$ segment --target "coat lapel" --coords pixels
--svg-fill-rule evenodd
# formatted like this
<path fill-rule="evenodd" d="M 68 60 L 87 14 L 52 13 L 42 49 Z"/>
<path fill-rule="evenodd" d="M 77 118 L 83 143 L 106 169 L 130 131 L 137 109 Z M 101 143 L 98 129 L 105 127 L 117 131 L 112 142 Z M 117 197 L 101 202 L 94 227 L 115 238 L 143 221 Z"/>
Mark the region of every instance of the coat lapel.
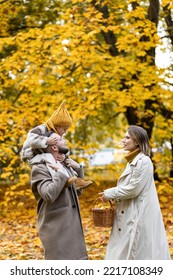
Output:
<path fill-rule="evenodd" d="M 141 151 L 133 160 L 131 163 L 128 163 L 124 171 L 121 175 L 119 179 L 120 179 L 125 176 L 126 176 L 131 173 L 132 173 L 132 166 L 136 165 L 139 159 L 143 157 L 144 155 Z"/>
<path fill-rule="evenodd" d="M 145 156 L 141 151 L 133 160 L 130 164 L 130 165 L 134 165 L 132 166 L 136 165 L 139 159 L 144 157 Z"/>
<path fill-rule="evenodd" d="M 129 163 L 128 163 L 124 171 L 121 175 L 119 179 L 120 179 L 125 176 L 131 173 L 132 171 Z"/>

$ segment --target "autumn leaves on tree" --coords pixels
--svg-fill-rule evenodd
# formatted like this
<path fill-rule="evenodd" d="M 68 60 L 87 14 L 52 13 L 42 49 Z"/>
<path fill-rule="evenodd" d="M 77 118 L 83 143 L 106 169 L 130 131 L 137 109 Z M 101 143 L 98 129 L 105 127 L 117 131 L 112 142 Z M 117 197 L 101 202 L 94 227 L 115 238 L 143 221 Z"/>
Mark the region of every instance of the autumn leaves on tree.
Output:
<path fill-rule="evenodd" d="M 28 181 L 27 168 L 20 160 L 20 151 L 27 132 L 33 127 L 45 121 L 57 107 L 63 99 L 68 100 L 67 105 L 74 120 L 74 124 L 67 138 L 71 141 L 71 148 L 80 148 L 86 151 L 102 144 L 113 146 L 115 141 L 122 136 L 127 124 L 137 124 L 145 127 L 154 146 L 159 147 L 164 143 L 168 142 L 172 144 L 172 134 L 173 130 L 172 115 L 173 103 L 169 69 L 159 69 L 155 64 L 156 47 L 162 44 L 158 29 L 158 23 L 161 22 L 170 41 L 170 48 L 172 48 L 172 35 L 171 30 L 173 26 L 171 16 L 172 2 L 164 0 L 161 7 L 158 1 L 111 1 L 107 0 L 99 1 L 94 0 L 50 1 L 34 1 L 0 0 L 1 27 L 0 32 L 0 76 L 1 82 L 0 87 L 0 137 L 1 149 L 0 153 L 1 163 L 1 180 L 8 180 L 10 184 L 19 188 Z M 162 162 L 168 176 L 172 176 L 172 156 L 170 150 L 166 148 L 164 156 L 158 154 L 155 158 L 156 166 Z"/>

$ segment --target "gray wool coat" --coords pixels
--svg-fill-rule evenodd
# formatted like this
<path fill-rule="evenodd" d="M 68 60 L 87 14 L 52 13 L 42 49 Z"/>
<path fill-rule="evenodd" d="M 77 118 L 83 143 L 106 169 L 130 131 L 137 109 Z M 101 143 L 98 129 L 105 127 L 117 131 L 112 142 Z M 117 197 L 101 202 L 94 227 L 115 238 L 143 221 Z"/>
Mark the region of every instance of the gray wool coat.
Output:
<path fill-rule="evenodd" d="M 53 178 L 51 175 L 45 163 L 40 163 L 33 166 L 31 174 L 31 186 L 34 194 L 38 201 L 38 230 L 39 236 L 44 248 L 45 260 L 84 260 L 88 259 L 81 220 L 78 198 L 77 193 L 73 185 L 67 188 L 63 188 L 68 178 L 67 176 L 60 172 L 58 172 Z M 81 168 L 75 170 L 78 174 L 79 177 L 83 178 L 83 170 Z M 66 168 L 66 169 L 71 177 L 73 175 L 70 169 Z"/>

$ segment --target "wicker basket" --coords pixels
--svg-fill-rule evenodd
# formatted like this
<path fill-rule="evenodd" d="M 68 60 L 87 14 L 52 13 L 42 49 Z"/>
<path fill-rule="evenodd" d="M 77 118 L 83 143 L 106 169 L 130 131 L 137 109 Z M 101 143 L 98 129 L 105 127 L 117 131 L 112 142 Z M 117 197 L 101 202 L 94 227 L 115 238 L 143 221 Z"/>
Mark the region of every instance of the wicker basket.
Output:
<path fill-rule="evenodd" d="M 104 202 L 100 199 L 102 198 L 97 198 L 94 205 L 94 208 L 92 208 L 93 216 L 94 226 L 97 227 L 111 227 L 113 226 L 114 216 L 115 211 L 113 207 L 112 202 L 109 200 L 110 207 L 105 209 L 97 208 L 95 207 L 97 203 L 100 200 L 103 204 Z"/>

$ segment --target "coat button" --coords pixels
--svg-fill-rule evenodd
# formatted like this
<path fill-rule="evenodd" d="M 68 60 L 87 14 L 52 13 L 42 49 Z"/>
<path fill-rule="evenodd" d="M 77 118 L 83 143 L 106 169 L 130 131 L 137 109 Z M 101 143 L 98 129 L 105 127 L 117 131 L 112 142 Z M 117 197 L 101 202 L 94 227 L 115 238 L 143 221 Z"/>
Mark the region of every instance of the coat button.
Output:
<path fill-rule="evenodd" d="M 121 228 L 117 229 L 120 231 L 121 231 Z"/>
<path fill-rule="evenodd" d="M 121 213 L 124 214 L 124 211 L 122 209 Z"/>

